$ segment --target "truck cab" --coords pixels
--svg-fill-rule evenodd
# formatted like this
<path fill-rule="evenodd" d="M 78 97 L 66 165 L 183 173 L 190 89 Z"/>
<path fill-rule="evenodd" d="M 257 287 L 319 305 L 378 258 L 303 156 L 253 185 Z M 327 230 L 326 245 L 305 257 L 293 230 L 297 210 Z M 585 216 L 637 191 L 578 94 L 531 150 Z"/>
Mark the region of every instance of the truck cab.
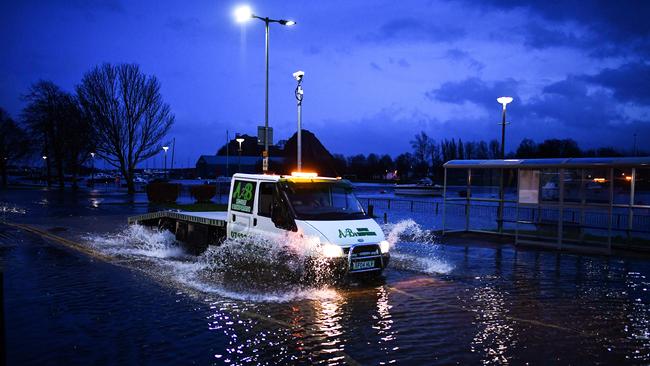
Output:
<path fill-rule="evenodd" d="M 227 237 L 232 238 L 239 238 L 251 235 L 268 237 L 277 240 L 289 239 L 290 234 L 314 244 L 317 249 L 312 255 L 328 261 L 343 269 L 347 273 L 375 272 L 380 273 L 387 265 L 390 259 L 389 250 L 390 245 L 385 239 L 383 232 L 373 218 L 369 217 L 353 193 L 353 187 L 349 181 L 337 178 L 321 177 L 314 173 L 294 173 L 290 176 L 251 174 L 235 174 L 232 179 L 229 198 L 227 221 Z"/>

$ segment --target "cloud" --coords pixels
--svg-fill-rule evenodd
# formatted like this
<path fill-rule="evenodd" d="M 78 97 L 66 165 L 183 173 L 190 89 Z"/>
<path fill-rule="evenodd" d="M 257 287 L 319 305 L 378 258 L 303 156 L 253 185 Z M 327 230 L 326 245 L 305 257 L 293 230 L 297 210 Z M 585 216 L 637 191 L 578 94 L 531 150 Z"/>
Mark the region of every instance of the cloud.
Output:
<path fill-rule="evenodd" d="M 602 86 L 611 90 L 616 98 L 620 101 L 625 102 L 630 102 L 648 105 L 650 104 L 650 64 L 643 62 L 637 63 L 627 63 L 617 68 L 607 68 L 594 75 L 586 75 L 581 78 L 587 81 Z"/>
<path fill-rule="evenodd" d="M 370 64 L 371 68 L 377 71 L 383 71 L 383 70 L 378 64 L 374 62 L 370 62 Z"/>
<path fill-rule="evenodd" d="M 447 50 L 445 56 L 453 61 L 460 62 L 466 62 L 470 68 L 474 69 L 479 72 L 485 68 L 485 65 L 474 58 L 467 52 L 457 48 L 454 48 Z"/>
<path fill-rule="evenodd" d="M 569 31 L 561 29 L 557 29 L 548 24 L 543 25 L 539 22 L 533 21 L 525 25 L 521 31 L 524 36 L 524 45 L 529 48 L 538 49 L 542 49 L 559 46 L 574 47 L 582 47 L 587 43 L 592 43 L 584 38 L 580 38 Z"/>
<path fill-rule="evenodd" d="M 82 0 L 67 0 L 61 3 L 68 4 L 81 10 L 85 12 L 105 12 L 124 13 L 125 11 L 123 4 L 118 0 L 98 0 L 94 1 Z"/>
<path fill-rule="evenodd" d="M 522 29 L 524 33 L 525 44 L 533 48 L 546 48 L 554 45 L 585 48 L 590 50 L 592 55 L 598 57 L 613 56 L 625 49 L 629 52 L 650 55 L 650 5 L 649 1 L 589 1 L 575 0 L 553 1 L 542 0 L 522 1 L 487 0 L 481 2 L 480 6 L 509 10 L 524 10 L 544 21 L 543 24 L 534 20 Z M 568 25 L 576 29 L 584 29 L 588 33 L 578 36 L 568 31 L 557 30 L 557 25 Z M 477 5 L 472 1 L 466 1 L 467 5 Z"/>
<path fill-rule="evenodd" d="M 587 86 L 585 82 L 581 80 L 581 77 L 570 76 L 565 79 L 545 86 L 542 90 L 542 92 L 548 94 L 553 94 L 568 97 L 582 96 L 587 94 Z"/>
<path fill-rule="evenodd" d="M 395 59 L 391 57 L 389 59 L 389 63 L 392 64 L 396 64 L 401 67 L 405 68 L 409 68 L 411 66 L 409 62 L 402 58 L 398 59 Z"/>
<path fill-rule="evenodd" d="M 461 104 L 465 102 L 469 102 L 489 108 L 492 108 L 496 103 L 496 98 L 500 96 L 507 95 L 519 99 L 517 94 L 518 84 L 516 80 L 509 78 L 502 81 L 492 82 L 488 83 L 481 79 L 476 77 L 471 77 L 458 82 L 448 82 L 444 83 L 438 88 L 426 92 L 425 95 L 428 99 L 433 100 L 456 104 Z"/>
<path fill-rule="evenodd" d="M 193 37 L 200 35 L 203 31 L 203 27 L 199 19 L 195 17 L 190 17 L 184 18 L 178 17 L 172 16 L 174 17 L 169 17 L 165 23 L 165 27 L 173 31 L 182 35 Z"/>
<path fill-rule="evenodd" d="M 461 28 L 448 25 L 444 25 L 439 22 L 434 21 L 428 22 L 422 19 L 412 18 L 399 18 L 387 22 L 380 26 L 377 32 L 361 37 L 361 41 L 374 42 L 420 41 L 437 43 L 440 42 L 447 42 L 457 40 L 465 36 L 466 32 Z"/>

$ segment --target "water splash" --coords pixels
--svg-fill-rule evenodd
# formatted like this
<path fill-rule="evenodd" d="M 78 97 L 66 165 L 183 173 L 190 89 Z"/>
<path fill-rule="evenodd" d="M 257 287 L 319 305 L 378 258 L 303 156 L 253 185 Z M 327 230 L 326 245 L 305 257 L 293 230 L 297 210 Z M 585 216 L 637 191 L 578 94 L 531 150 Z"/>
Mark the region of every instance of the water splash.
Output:
<path fill-rule="evenodd" d="M 184 257 L 185 253 L 176 240 L 174 235 L 168 231 L 151 230 L 139 225 L 130 225 L 124 230 L 113 235 L 88 235 L 83 238 L 94 248 L 105 254 L 122 258 L 142 257 L 163 258 Z"/>
<path fill-rule="evenodd" d="M 390 244 L 391 248 L 391 267 L 399 269 L 413 271 L 429 274 L 446 274 L 452 271 L 454 267 L 446 261 L 439 257 L 439 246 L 437 243 L 438 238 L 432 231 L 422 229 L 422 227 L 412 219 L 407 219 L 395 223 L 391 223 L 383 225 L 383 230 L 387 240 Z"/>
<path fill-rule="evenodd" d="M 0 216 L 1 214 L 3 218 L 4 217 L 8 214 L 16 214 L 23 215 L 27 213 L 25 209 L 10 203 L 2 202 L 0 202 Z"/>
<path fill-rule="evenodd" d="M 219 246 L 211 246 L 200 256 L 186 254 L 172 233 L 164 230 L 152 229 L 137 225 L 133 225 L 117 233 L 110 235 L 87 235 L 85 239 L 91 247 L 105 254 L 121 259 L 123 263 L 131 261 L 139 268 L 166 282 L 172 281 L 194 290 L 240 300 L 259 302 L 283 302 L 301 300 L 326 300 L 338 296 L 335 290 L 323 285 L 326 271 L 321 269 L 322 264 L 311 260 L 321 248 L 317 241 L 306 239 L 296 233 L 274 240 L 264 237 L 250 236 L 240 239 L 227 239 Z M 147 261 L 147 266 L 143 265 L 143 261 Z"/>

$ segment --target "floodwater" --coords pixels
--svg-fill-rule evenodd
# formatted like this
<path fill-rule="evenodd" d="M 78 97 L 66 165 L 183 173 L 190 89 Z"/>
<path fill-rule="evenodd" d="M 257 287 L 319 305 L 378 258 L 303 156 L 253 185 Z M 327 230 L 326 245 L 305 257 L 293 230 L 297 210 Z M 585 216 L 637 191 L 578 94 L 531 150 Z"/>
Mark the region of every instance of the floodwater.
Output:
<path fill-rule="evenodd" d="M 284 243 L 230 242 L 196 257 L 186 253 L 170 234 L 125 225 L 127 215 L 149 211 L 148 205 L 127 203 L 127 197 L 119 194 L 77 193 L 28 189 L 0 191 L 5 222 L 26 224 L 49 233 L 49 240 L 11 225 L 0 225 L 0 259 L 2 266 L 7 364 L 198 364 L 235 365 L 258 364 L 406 364 L 413 365 L 482 364 L 486 365 L 611 364 L 650 364 L 650 302 L 649 289 L 650 260 L 644 258 L 589 256 L 492 245 L 486 243 L 446 244 L 410 220 L 402 220 L 383 227 L 393 243 L 391 265 L 377 281 L 314 286 L 279 274 L 300 269 L 300 260 L 274 268 L 268 264 L 279 259 Z M 222 259 L 230 253 L 246 261 L 246 270 L 235 269 Z M 70 248 L 69 242 L 78 243 L 83 250 Z M 70 241 L 52 240 L 53 235 Z"/>

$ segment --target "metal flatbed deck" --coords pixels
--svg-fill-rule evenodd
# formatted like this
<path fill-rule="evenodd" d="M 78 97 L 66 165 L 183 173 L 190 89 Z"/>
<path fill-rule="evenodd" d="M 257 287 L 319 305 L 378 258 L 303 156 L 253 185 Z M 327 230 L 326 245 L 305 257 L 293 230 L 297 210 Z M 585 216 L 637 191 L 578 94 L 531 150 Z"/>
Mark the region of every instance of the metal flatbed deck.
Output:
<path fill-rule="evenodd" d="M 136 224 L 156 219 L 167 218 L 191 223 L 195 223 L 218 227 L 226 227 L 227 211 L 221 211 L 200 212 L 178 211 L 159 211 L 128 217 L 128 224 Z"/>

